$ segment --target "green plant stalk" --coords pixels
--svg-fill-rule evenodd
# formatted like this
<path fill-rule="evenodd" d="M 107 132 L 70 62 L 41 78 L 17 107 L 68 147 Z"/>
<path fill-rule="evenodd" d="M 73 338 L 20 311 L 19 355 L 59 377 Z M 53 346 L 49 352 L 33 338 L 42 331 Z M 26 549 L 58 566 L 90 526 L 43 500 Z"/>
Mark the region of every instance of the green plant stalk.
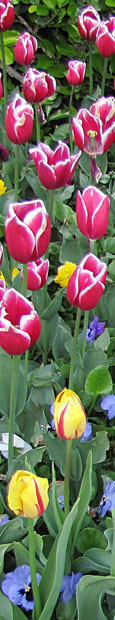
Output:
<path fill-rule="evenodd" d="M 28 268 L 28 264 L 23 264 L 23 273 L 22 288 L 22 293 L 26 298 L 27 290 L 27 276 Z"/>
<path fill-rule="evenodd" d="M 112 553 L 111 568 L 111 575 L 115 577 L 115 511 L 112 507 L 112 512 L 113 528 L 113 546 Z"/>
<path fill-rule="evenodd" d="M 65 517 L 68 515 L 69 511 L 69 487 L 70 467 L 70 462 L 71 450 L 72 440 L 68 440 L 67 443 L 66 460 L 65 471 L 64 492 L 64 505 Z M 78 308 L 76 319 L 74 334 L 73 346 L 71 360 L 70 368 L 69 385 L 69 389 L 73 389 L 73 377 L 75 365 L 76 351 L 77 340 L 79 332 L 80 321 L 81 315 L 81 310 Z"/>
<path fill-rule="evenodd" d="M 18 200 L 19 183 L 19 146 L 17 143 L 15 146 L 15 202 L 19 201 Z"/>
<path fill-rule="evenodd" d="M 82 341 L 82 359 L 84 362 L 84 357 L 86 345 L 86 338 L 88 325 L 89 315 L 89 310 L 87 311 L 85 311 L 84 322 L 83 336 Z"/>
<path fill-rule="evenodd" d="M 5 119 L 5 115 L 7 103 L 7 74 L 6 70 L 5 53 L 5 49 L 4 44 L 3 33 L 1 30 L 0 34 L 1 38 L 1 43 L 2 59 L 3 76 L 3 81 L 4 97 L 4 117 Z"/>
<path fill-rule="evenodd" d="M 43 342 L 43 362 L 45 366 L 47 363 L 47 330 L 48 328 L 46 320 L 43 320 L 42 325 Z M 43 288 L 44 298 L 44 310 L 47 306 L 47 284 L 45 284 Z"/>
<path fill-rule="evenodd" d="M 34 616 L 35 620 L 39 620 L 39 619 L 41 612 L 41 606 L 40 597 L 39 588 L 37 584 L 36 573 L 36 569 L 35 550 L 35 535 L 34 530 L 33 519 L 29 518 L 31 519 L 28 519 L 29 541 L 29 555 L 30 565 L 31 577 L 33 596 L 34 600 L 35 610 Z"/>
<path fill-rule="evenodd" d="M 90 238 L 89 244 L 90 242 L 90 252 L 94 254 L 95 254 L 95 240 L 91 239 Z"/>
<path fill-rule="evenodd" d="M 54 223 L 54 192 L 53 190 L 49 190 L 48 199 L 48 213 L 50 216 L 51 221 L 51 225 L 55 224 Z M 48 256 L 47 257 L 48 259 Z"/>
<path fill-rule="evenodd" d="M 70 100 L 69 105 L 69 133 L 70 149 L 70 153 L 72 153 L 72 139 L 71 124 L 71 113 L 72 101 L 73 97 L 74 85 L 72 85 L 71 88 Z"/>
<path fill-rule="evenodd" d="M 38 103 L 35 103 L 35 111 L 36 127 L 37 139 L 37 143 L 41 142 L 40 141 L 40 126 L 38 114 Z"/>
<path fill-rule="evenodd" d="M 97 398 L 97 394 L 93 396 L 95 397 L 92 398 L 92 402 L 89 409 L 88 414 L 88 418 L 89 416 L 90 415 L 95 403 Z"/>
<path fill-rule="evenodd" d="M 18 355 L 14 355 L 12 361 L 12 376 L 11 385 L 10 402 L 10 406 L 9 425 L 9 432 L 8 451 L 8 470 L 11 465 L 13 459 L 14 453 L 13 441 L 14 427 L 15 417 L 16 405 L 17 393 L 18 377 L 19 357 Z"/>
<path fill-rule="evenodd" d="M 105 90 L 106 78 L 107 72 L 108 62 L 108 58 L 105 58 L 104 65 L 103 77 L 102 82 L 102 90 L 101 95 L 104 96 Z"/>
<path fill-rule="evenodd" d="M 92 41 L 89 40 L 89 72 L 90 88 L 90 97 L 92 97 L 93 93 L 93 75 L 92 60 Z"/>

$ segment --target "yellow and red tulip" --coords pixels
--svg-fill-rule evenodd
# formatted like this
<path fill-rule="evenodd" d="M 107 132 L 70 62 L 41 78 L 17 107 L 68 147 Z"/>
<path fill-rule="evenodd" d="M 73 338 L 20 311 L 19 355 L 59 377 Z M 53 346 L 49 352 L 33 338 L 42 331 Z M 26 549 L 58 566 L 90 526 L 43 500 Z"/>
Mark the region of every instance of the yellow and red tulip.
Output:
<path fill-rule="evenodd" d="M 39 477 L 32 473 L 28 471 L 21 470 L 17 470 L 12 476 L 9 484 L 8 493 L 8 505 L 10 509 L 17 515 L 22 515 L 28 518 L 34 518 L 41 515 L 45 511 L 47 507 L 49 502 L 48 493 L 49 484 L 47 478 L 43 478 Z"/>
<path fill-rule="evenodd" d="M 70 389 L 65 388 L 56 398 L 54 405 L 54 420 L 57 434 L 60 438 L 69 440 L 81 437 L 85 430 L 86 424 L 86 416 L 84 408 L 78 396 L 75 392 Z"/>

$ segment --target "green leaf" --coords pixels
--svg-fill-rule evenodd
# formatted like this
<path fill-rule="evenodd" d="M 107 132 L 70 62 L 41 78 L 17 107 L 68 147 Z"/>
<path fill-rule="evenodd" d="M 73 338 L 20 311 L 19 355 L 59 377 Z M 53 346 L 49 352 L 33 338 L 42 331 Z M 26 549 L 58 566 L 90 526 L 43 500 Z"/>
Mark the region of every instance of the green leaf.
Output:
<path fill-rule="evenodd" d="M 42 576 L 39 588 L 41 597 L 42 607 L 42 611 L 40 615 L 39 620 L 50 620 L 57 601 L 59 595 L 63 577 L 64 572 L 65 560 L 67 545 L 70 533 L 73 523 L 75 519 L 78 508 L 78 502 L 76 502 L 73 507 L 71 511 L 67 517 L 64 523 L 61 531 L 58 536 L 57 536 L 51 551 L 45 568 Z"/>
<path fill-rule="evenodd" d="M 110 573 L 111 565 L 111 552 L 100 549 L 94 547 L 94 548 L 90 549 L 86 552 L 85 553 L 83 557 L 80 557 L 75 560 L 73 564 L 73 568 L 74 572 L 81 571 L 79 572 L 88 573 L 97 572 L 103 575 L 107 575 Z"/>
<path fill-rule="evenodd" d="M 91 620 L 92 616 L 92 609 L 93 611 L 93 620 L 104 620 L 108 618 L 103 611 L 102 606 L 102 601 L 104 597 L 104 593 L 108 594 L 115 595 L 115 577 L 105 577 L 97 576 L 87 575 L 82 577 L 78 584 L 77 590 L 77 594 L 76 598 L 78 611 L 78 620 L 84 620 L 84 609 L 85 611 L 85 617 Z"/>
<path fill-rule="evenodd" d="M 100 349 L 104 351 L 106 351 L 107 350 L 110 343 L 110 337 L 108 328 L 106 328 L 102 334 L 96 339 L 98 340 L 96 340 L 94 345 L 96 350 Z"/>
<path fill-rule="evenodd" d="M 56 479 L 54 465 L 52 462 L 52 504 L 55 518 L 58 530 L 59 531 L 61 530 L 62 524 L 64 520 L 64 514 L 60 507 L 57 499 L 56 488 Z"/>
<path fill-rule="evenodd" d="M 107 394 L 112 391 L 112 379 L 109 370 L 104 366 L 98 366 L 98 368 L 96 368 L 90 372 L 86 380 L 85 387 L 86 392 L 95 396 L 99 394 L 103 394 L 103 393 Z"/>
<path fill-rule="evenodd" d="M 29 452 L 22 454 L 24 455 L 19 456 L 13 460 L 10 468 L 9 469 L 8 476 L 8 480 L 16 470 L 25 469 L 23 470 L 29 469 L 33 470 L 37 463 L 41 462 L 45 448 L 46 447 L 42 446 L 37 448 L 36 448 L 33 450 L 27 451 Z"/>
<path fill-rule="evenodd" d="M 79 531 L 78 537 L 76 541 L 77 548 L 80 553 L 84 553 L 89 549 L 93 547 L 101 548 L 102 549 L 106 549 L 106 541 L 105 537 L 100 530 L 96 529 L 92 527 L 88 527 L 90 528 L 84 528 L 80 533 Z"/>
<path fill-rule="evenodd" d="M 0 532 L 0 544 L 10 543 L 17 540 L 21 539 L 26 533 L 26 529 L 24 526 L 24 522 L 23 518 L 19 517 L 16 517 L 16 518 L 10 521 L 3 526 L 3 528 L 1 525 Z"/>
<path fill-rule="evenodd" d="M 7 354 L 1 354 L 0 357 L 0 409 L 3 415 L 7 416 L 8 417 L 9 416 L 10 402 L 11 384 L 12 376 L 12 361 L 11 357 Z M 16 415 L 20 413 L 22 410 L 25 404 L 27 391 L 26 383 L 24 377 L 21 367 L 20 366 L 18 373 L 18 383 L 17 392 L 16 411 Z"/>
<path fill-rule="evenodd" d="M 92 489 L 92 454 L 90 450 L 87 459 L 86 467 L 82 481 L 79 493 L 79 497 L 78 510 L 76 518 L 73 527 L 73 533 L 74 537 L 73 544 L 73 551 L 76 544 L 77 544 L 76 541 L 78 533 L 81 527 L 82 522 L 84 518 L 86 511 L 90 501 Z"/>
<path fill-rule="evenodd" d="M 9 48 L 5 46 L 5 61 L 7 65 L 9 65 L 13 64 L 14 60 L 14 57 L 12 52 Z M 0 48 L 0 60 L 2 60 L 2 53 Z"/>
<path fill-rule="evenodd" d="M 65 468 L 66 450 L 66 441 L 62 439 L 58 438 L 54 438 L 54 437 L 51 433 L 47 435 L 46 435 L 45 439 L 47 448 L 49 453 L 50 459 L 54 461 L 59 468 L 60 471 L 63 476 L 65 472 Z"/>
<path fill-rule="evenodd" d="M 63 290 L 59 290 L 56 294 L 54 298 L 50 303 L 45 309 L 41 317 L 44 320 L 48 321 L 50 320 L 56 315 L 60 308 L 62 303 L 63 294 Z"/>
<path fill-rule="evenodd" d="M 7 597 L 5 596 L 0 592 L 0 618 L 3 620 L 5 620 L 7 617 L 7 620 L 13 620 L 13 612 L 11 603 Z"/>
<path fill-rule="evenodd" d="M 90 448 L 92 452 L 92 460 L 93 464 L 100 463 L 98 462 L 103 462 L 106 458 L 106 452 L 109 448 L 109 442 L 107 432 L 102 430 L 103 431 L 96 432 L 96 437 L 89 442 L 80 442 L 79 449 L 82 459 L 82 464 L 85 465 L 86 459 Z"/>
<path fill-rule="evenodd" d="M 0 574 L 3 570 L 4 564 L 4 556 L 6 552 L 11 550 L 12 548 L 12 544 L 8 544 L 10 543 L 6 544 L 1 544 L 0 547 Z"/>

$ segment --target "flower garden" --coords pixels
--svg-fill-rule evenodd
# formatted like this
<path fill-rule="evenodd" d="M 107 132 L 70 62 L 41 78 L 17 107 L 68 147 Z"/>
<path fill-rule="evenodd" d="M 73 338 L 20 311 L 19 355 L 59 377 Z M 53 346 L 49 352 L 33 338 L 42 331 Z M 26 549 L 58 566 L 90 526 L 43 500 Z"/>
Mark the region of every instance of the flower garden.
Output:
<path fill-rule="evenodd" d="M 83 1 L 59 0 L 1 0 L 0 5 L 0 620 L 85 620 L 99 620 L 115 620 L 115 381 L 114 377 L 115 357 L 115 106 L 115 0 L 95 0 L 92 6 Z"/>

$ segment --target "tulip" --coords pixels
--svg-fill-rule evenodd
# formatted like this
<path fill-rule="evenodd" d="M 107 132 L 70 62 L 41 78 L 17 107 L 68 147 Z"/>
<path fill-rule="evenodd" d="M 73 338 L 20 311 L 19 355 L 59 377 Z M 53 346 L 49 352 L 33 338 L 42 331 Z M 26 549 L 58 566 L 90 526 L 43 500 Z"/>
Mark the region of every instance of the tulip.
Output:
<path fill-rule="evenodd" d="M 48 74 L 44 72 L 31 68 L 29 68 L 24 78 L 23 83 L 23 90 L 25 98 L 31 103 L 39 103 L 43 101 L 45 99 L 50 97 L 54 94 L 56 86 L 56 83 L 54 78 Z"/>
<path fill-rule="evenodd" d="M 2 0 L 2 2 L 0 2 L 0 31 L 5 31 L 9 29 L 10 29 L 14 21 L 15 14 L 14 13 L 14 9 L 10 1 L 11 0 Z"/>
<path fill-rule="evenodd" d="M 55 400 L 54 405 L 54 421 L 57 434 L 60 438 L 69 440 L 81 437 L 85 430 L 86 424 L 86 416 L 84 408 L 77 394 L 70 389 L 65 389 L 60 393 L 59 393 Z"/>
<path fill-rule="evenodd" d="M 109 20 L 103 21 L 101 22 L 98 28 L 96 36 L 96 45 L 101 55 L 107 58 L 111 56 L 111 55 L 115 53 L 115 15 L 113 18 L 112 16 Z"/>
<path fill-rule="evenodd" d="M 0 275 L 0 303 L 1 301 L 2 300 L 4 295 L 6 291 L 5 281 L 1 276 L 1 272 Z"/>
<path fill-rule="evenodd" d="M 20 35 L 15 45 L 14 50 L 14 54 L 16 62 L 22 65 L 28 65 L 34 60 L 34 56 L 38 46 L 36 38 L 33 36 L 28 32 L 24 32 L 24 33 Z"/>
<path fill-rule="evenodd" d="M 12 476 L 9 484 L 8 491 L 8 505 L 10 509 L 17 515 L 22 515 L 28 518 L 35 518 L 40 516 L 46 509 L 48 505 L 49 501 L 48 494 L 48 490 L 49 486 L 47 478 L 42 478 L 37 476 L 29 471 L 17 470 Z"/>
<path fill-rule="evenodd" d="M 1 268 L 3 257 L 3 247 L 1 243 L 0 245 L 0 266 Z"/>
<path fill-rule="evenodd" d="M 100 238 L 106 234 L 107 228 L 108 226 L 109 208 L 110 201 L 108 196 L 93 186 L 89 186 L 85 188 L 82 194 L 78 190 L 77 194 L 76 207 L 76 215 L 78 227 L 82 234 L 83 234 L 89 239 L 95 240 Z"/>
<path fill-rule="evenodd" d="M 36 166 L 38 175 L 41 182 L 44 187 L 48 189 L 56 189 L 62 187 L 70 182 L 71 182 L 73 175 L 81 155 L 81 152 L 71 156 L 69 150 L 68 146 L 63 142 L 59 141 L 59 143 L 54 152 L 47 144 L 39 143 L 38 147 L 29 149 L 30 154 L 33 158 Z"/>
<path fill-rule="evenodd" d="M 82 310 L 89 310 L 93 308 L 98 304 L 99 300 L 104 292 L 107 273 L 107 268 L 105 263 L 100 261 L 97 257 L 91 253 L 86 255 L 81 262 L 77 267 L 70 279 L 67 288 L 67 298 L 70 303 L 74 306 L 78 307 Z"/>
<path fill-rule="evenodd" d="M 10 355 L 19 355 L 23 353 L 29 349 L 36 341 L 40 337 L 41 325 L 40 320 L 38 315 L 34 308 L 33 304 L 28 301 L 23 295 L 19 294 L 16 290 L 12 288 L 7 290 L 4 295 L 0 307 L 0 346 Z"/>
<path fill-rule="evenodd" d="M 81 36 L 85 39 L 89 39 L 95 41 L 97 30 L 100 23 L 100 18 L 98 13 L 94 7 L 90 5 L 83 9 L 80 15 L 78 15 L 77 22 L 78 29 L 80 33 Z"/>
<path fill-rule="evenodd" d="M 2 79 L 2 75 L 0 71 L 0 100 L 3 96 L 3 90 Z"/>
<path fill-rule="evenodd" d="M 15 97 L 12 102 L 8 105 L 6 110 L 5 125 L 8 138 L 14 143 L 17 144 L 23 144 L 31 139 L 32 134 L 33 130 L 33 123 L 34 113 L 32 107 L 28 104 L 26 102 L 23 98 L 20 97 L 20 95 L 16 94 Z"/>
<path fill-rule="evenodd" d="M 68 71 L 66 77 L 67 81 L 71 84 L 73 85 L 77 85 L 83 82 L 85 75 L 86 67 L 86 63 L 78 60 L 70 60 L 68 64 Z"/>
<path fill-rule="evenodd" d="M 114 97 L 105 97 L 103 96 L 98 99 L 95 103 L 91 105 L 90 110 L 91 114 L 92 114 L 98 118 L 101 122 L 102 128 L 102 135 L 103 151 L 106 152 L 110 148 L 114 141 L 115 137 L 115 101 Z"/>
<path fill-rule="evenodd" d="M 47 279 L 49 266 L 49 262 L 47 258 L 44 262 L 41 258 L 36 261 L 30 261 L 32 262 L 28 263 L 27 274 L 27 289 L 34 291 L 39 289 L 43 287 L 46 283 Z M 23 270 L 21 270 L 21 279 L 23 279 Z"/>
<path fill-rule="evenodd" d="M 35 261 L 45 253 L 48 247 L 50 241 L 51 231 L 50 216 L 48 215 L 43 202 L 40 200 L 33 200 L 31 201 L 26 201 L 22 203 L 15 203 L 10 205 L 5 225 L 6 240 L 10 254 L 16 260 L 26 264 L 26 263 L 31 261 Z"/>

